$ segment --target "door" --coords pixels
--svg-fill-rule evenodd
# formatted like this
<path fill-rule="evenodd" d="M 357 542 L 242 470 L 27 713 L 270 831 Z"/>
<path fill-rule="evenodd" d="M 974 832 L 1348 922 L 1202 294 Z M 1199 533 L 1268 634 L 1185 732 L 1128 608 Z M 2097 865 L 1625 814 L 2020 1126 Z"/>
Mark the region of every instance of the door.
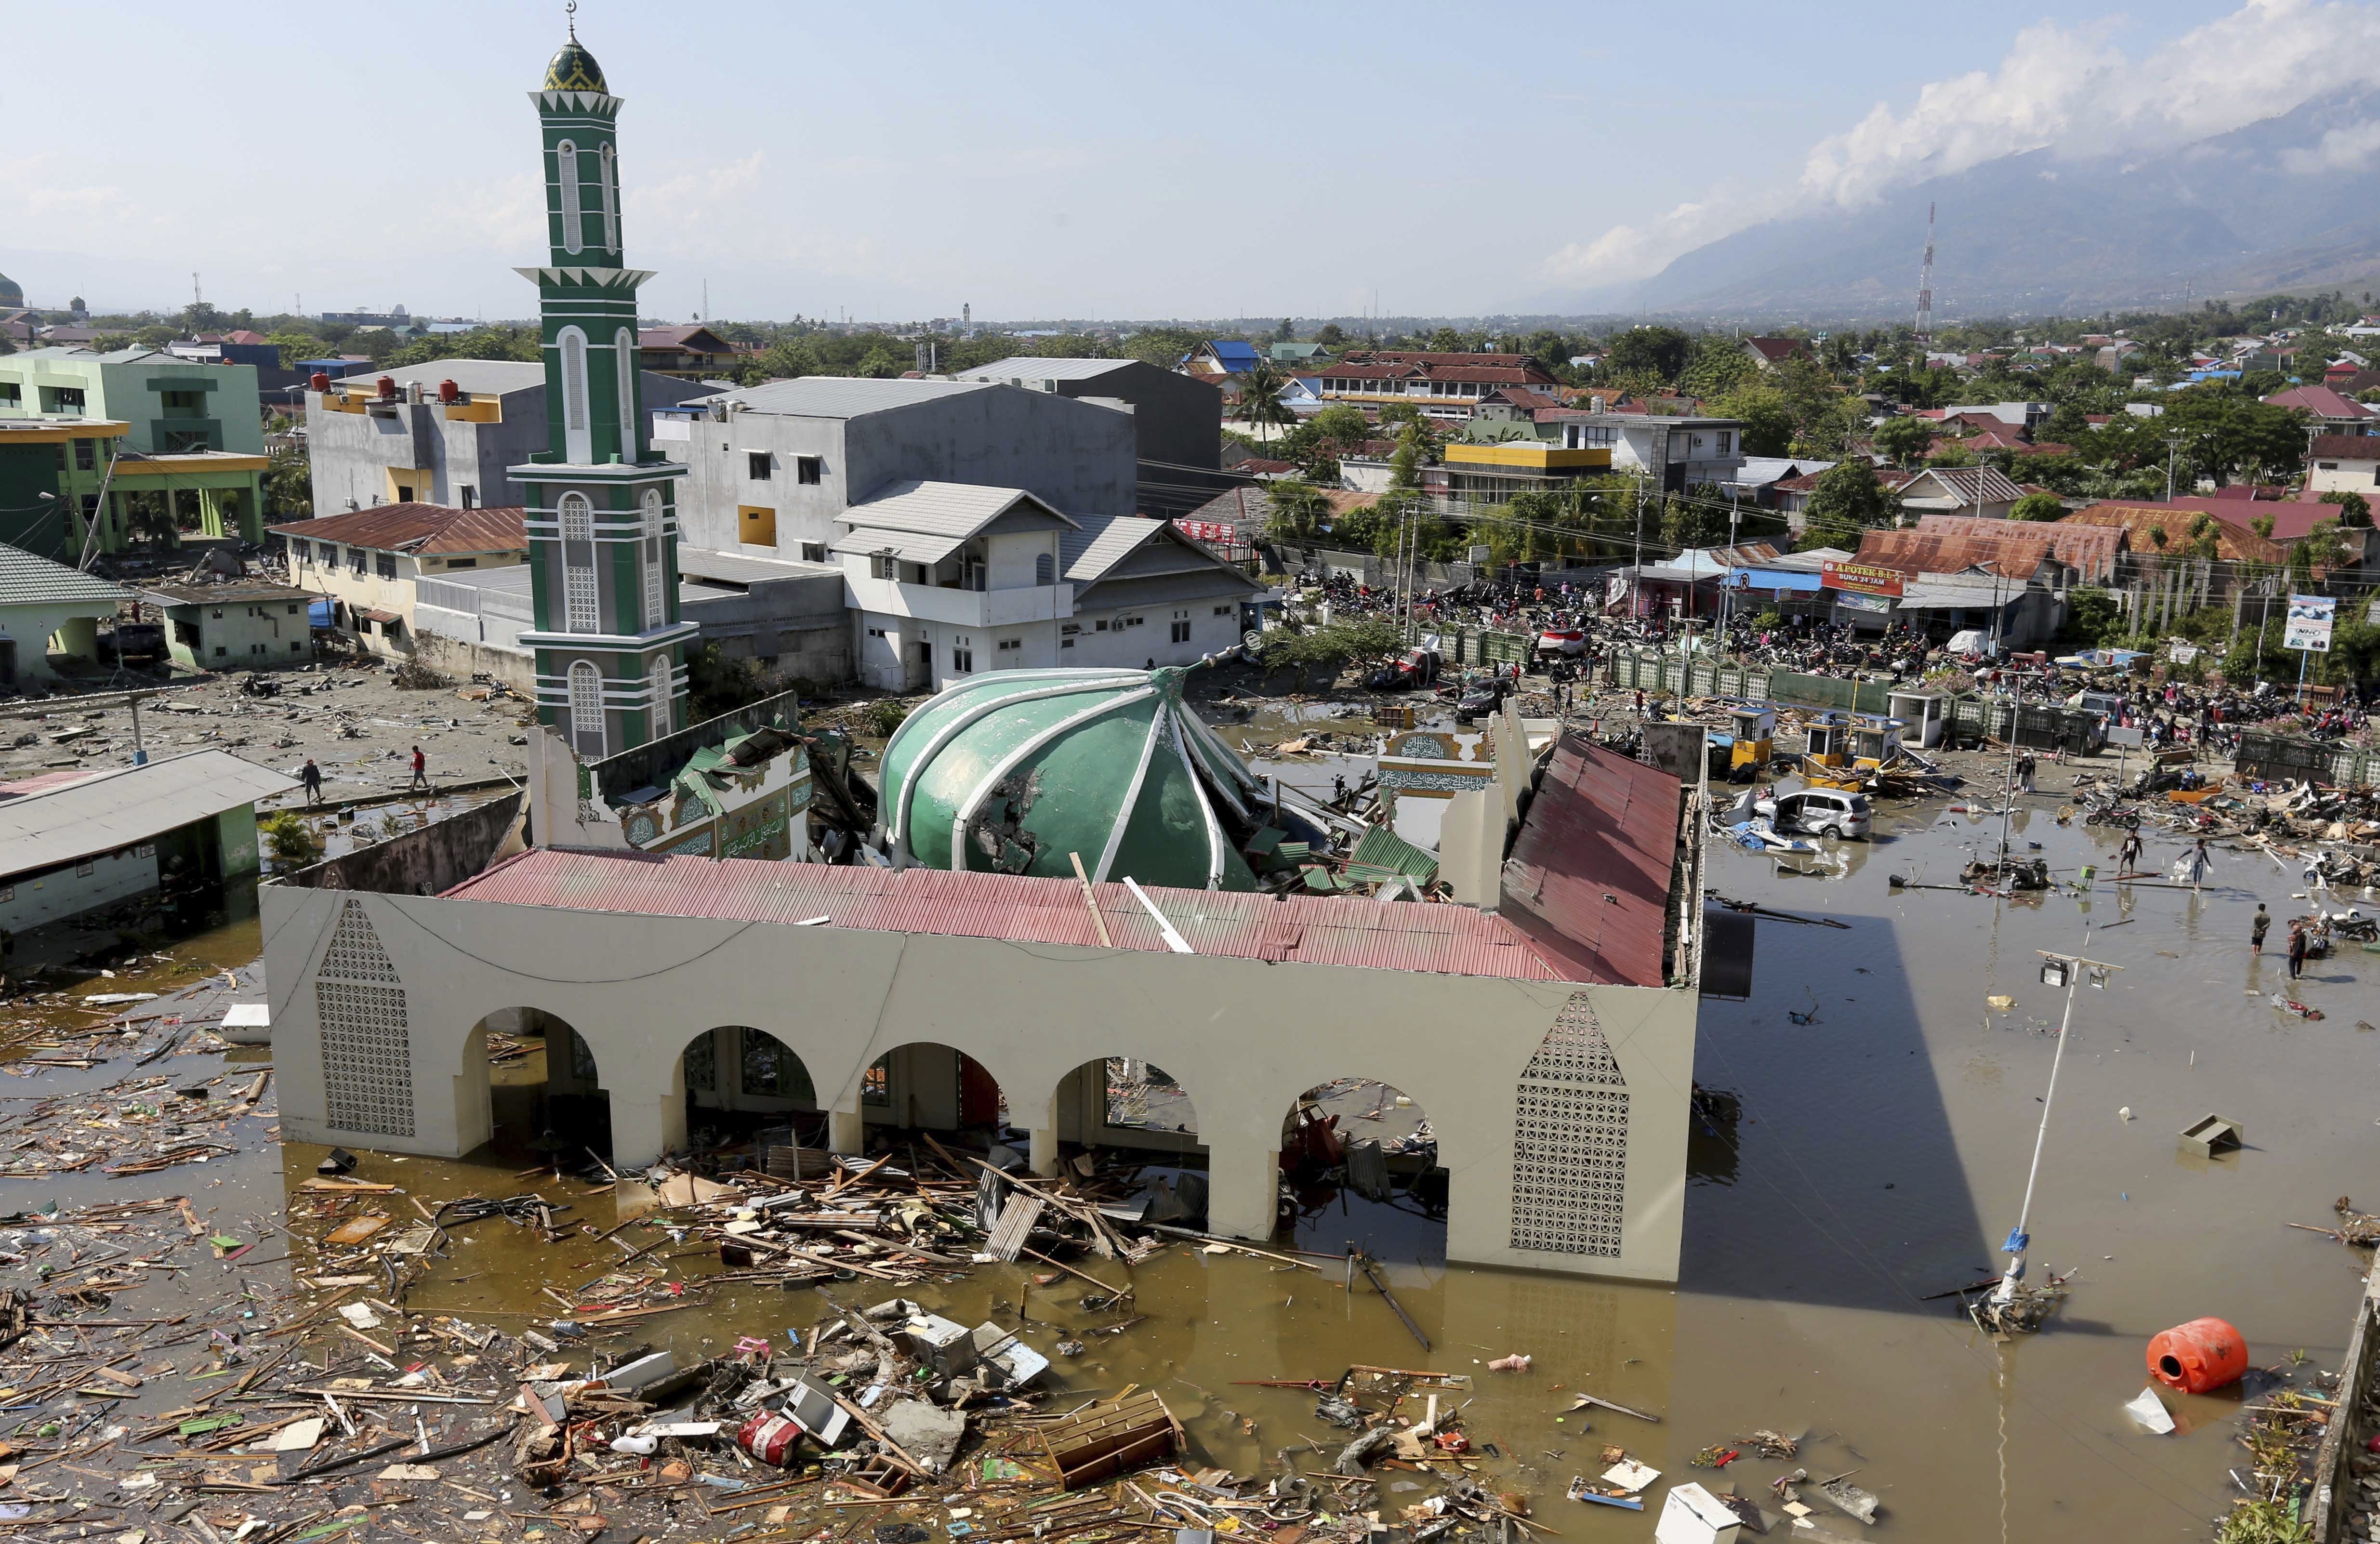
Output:
<path fill-rule="evenodd" d="M 911 691 L 922 690 L 929 686 L 931 678 L 931 643 L 926 640 L 913 640 L 905 643 L 908 667 L 904 689 Z"/>
<path fill-rule="evenodd" d="M 17 678 L 17 648 L 15 639 L 0 638 L 0 684 L 13 685 Z"/>

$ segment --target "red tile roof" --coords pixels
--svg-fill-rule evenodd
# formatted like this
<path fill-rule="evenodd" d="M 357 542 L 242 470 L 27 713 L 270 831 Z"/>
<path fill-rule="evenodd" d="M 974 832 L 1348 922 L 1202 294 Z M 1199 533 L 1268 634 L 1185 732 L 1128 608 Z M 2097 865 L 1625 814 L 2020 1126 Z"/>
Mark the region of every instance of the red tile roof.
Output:
<path fill-rule="evenodd" d="M 1969 516 L 1925 514 L 1919 519 L 1915 530 L 1948 537 L 2002 537 L 2019 534 L 2046 536 L 2054 557 L 2078 570 L 2085 583 L 2103 584 L 2112 580 L 2125 533 L 2119 529 L 2090 525 L 2079 526 L 2059 522 L 2016 522 Z"/>
<path fill-rule="evenodd" d="M 1503 870 L 1503 914 L 1572 979 L 1653 987 L 1665 984 L 1667 905 L 1677 856 L 1678 778 L 1597 746 L 1575 731 L 1566 733 L 1555 748 Z"/>
<path fill-rule="evenodd" d="M 2338 435 L 2316 435 L 2310 441 L 2310 456 L 2313 458 L 2372 460 L 2380 459 L 2380 436 Z"/>
<path fill-rule="evenodd" d="M 450 898 L 580 911 L 793 923 L 824 916 L 830 928 L 1101 947 L 1075 881 L 917 869 L 896 870 L 798 863 L 537 849 L 505 861 L 447 893 Z M 1560 956 L 1550 957 L 1503 918 L 1451 904 L 1395 903 L 1341 897 L 1292 898 L 1147 886 L 1146 892 L 1196 953 L 1244 959 L 1537 980 L 1590 980 Z M 1121 882 L 1092 886 L 1114 947 L 1161 954 L 1168 949 L 1155 924 Z"/>
<path fill-rule="evenodd" d="M 2300 408 L 2319 419 L 2356 419 L 2374 417 L 2374 409 L 2326 386 L 2316 385 L 2293 388 L 2261 399 L 2270 405 Z"/>
<path fill-rule="evenodd" d="M 326 540 L 370 550 L 439 554 L 527 551 L 529 545 L 525 528 L 525 508 L 518 506 L 460 508 L 416 502 L 378 506 L 272 527 L 270 532 L 298 539 Z"/>
<path fill-rule="evenodd" d="M 1777 337 L 1752 337 L 1742 340 L 1747 346 L 1758 352 L 1763 359 L 1772 363 L 1792 356 L 1810 357 L 1811 352 L 1806 341 L 1797 338 Z"/>

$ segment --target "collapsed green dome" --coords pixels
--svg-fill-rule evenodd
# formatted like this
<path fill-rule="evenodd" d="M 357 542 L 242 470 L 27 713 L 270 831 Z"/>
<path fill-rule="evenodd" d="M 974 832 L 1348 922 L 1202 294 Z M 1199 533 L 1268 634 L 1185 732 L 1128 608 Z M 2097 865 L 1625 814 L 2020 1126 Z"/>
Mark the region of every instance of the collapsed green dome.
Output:
<path fill-rule="evenodd" d="M 990 672 L 953 685 L 916 710 L 894 733 L 884 752 L 881 777 L 886 835 L 895 849 L 931 868 L 1067 879 L 1075 854 L 1093 881 L 1132 878 L 1152 885 L 1253 891 L 1257 882 L 1230 832 L 1252 827 L 1249 798 L 1258 786 L 1252 773 L 1182 702 L 1183 669 L 1055 670 Z"/>

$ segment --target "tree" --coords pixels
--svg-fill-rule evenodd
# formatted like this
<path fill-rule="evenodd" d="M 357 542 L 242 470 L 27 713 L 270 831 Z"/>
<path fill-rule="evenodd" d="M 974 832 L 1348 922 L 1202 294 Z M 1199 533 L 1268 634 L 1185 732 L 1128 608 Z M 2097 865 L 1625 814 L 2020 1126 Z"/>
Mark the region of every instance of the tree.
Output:
<path fill-rule="evenodd" d="M 1292 318 L 1282 318 L 1276 330 L 1275 336 L 1278 341 L 1287 342 L 1293 340 L 1295 335 Z"/>
<path fill-rule="evenodd" d="M 1378 409 L 1378 423 L 1380 428 L 1387 429 L 1396 426 L 1407 426 L 1420 423 L 1426 418 L 1420 407 L 1412 401 L 1387 403 Z"/>
<path fill-rule="evenodd" d="M 1406 424 L 1400 436 L 1398 447 L 1390 458 L 1390 490 L 1408 491 L 1419 487 L 1419 470 L 1426 458 L 1429 440 L 1426 432 L 1418 422 Z"/>
<path fill-rule="evenodd" d="M 1305 539 L 1311 535 L 1318 522 L 1330 511 L 1329 502 L 1313 484 L 1298 478 L 1281 478 L 1270 483 L 1267 491 L 1269 508 L 1269 531 L 1275 539 Z"/>
<path fill-rule="evenodd" d="M 1873 434 L 1873 443 L 1876 449 L 1890 457 L 1897 464 L 1906 465 L 1925 456 L 1932 445 L 1935 436 L 1934 425 L 1928 420 L 1913 417 L 1895 417 L 1877 426 Z"/>
<path fill-rule="evenodd" d="M 2078 587 L 2069 596 L 2069 611 L 2062 635 L 2082 647 L 2099 647 L 2122 634 L 2122 620 L 2114 597 L 2106 590 L 2095 587 Z"/>
<path fill-rule="evenodd" d="M 1337 448 L 1343 454 L 1359 446 L 1371 437 L 1371 424 L 1360 408 L 1344 404 L 1335 404 L 1318 410 L 1306 423 L 1324 443 Z"/>
<path fill-rule="evenodd" d="M 1316 333 L 1315 341 L 1326 347 L 1335 349 L 1345 342 L 1345 333 L 1333 322 L 1326 324 Z"/>
<path fill-rule="evenodd" d="M 261 481 L 267 508 L 275 520 L 305 520 L 312 516 L 310 459 L 303 452 L 275 453 Z"/>
<path fill-rule="evenodd" d="M 1627 330 L 1613 336 L 1606 351 L 1605 369 L 1615 373 L 1642 371 L 1658 377 L 1663 383 L 1675 382 L 1689 358 L 1694 340 L 1677 329 L 1657 325 L 1645 325 Z"/>
<path fill-rule="evenodd" d="M 1746 456 L 1782 456 L 1789 455 L 1795 427 L 1791 410 L 1782 393 L 1769 386 L 1748 383 L 1730 392 L 1712 405 L 1712 410 L 1718 418 L 1741 420 L 1741 445 Z"/>
<path fill-rule="evenodd" d="M 1814 487 L 1805 512 L 1805 538 L 1820 538 L 1810 544 L 1856 548 L 1864 531 L 1888 524 L 1893 517 L 1893 504 L 1870 463 L 1861 457 L 1842 462 L 1821 474 Z"/>
<path fill-rule="evenodd" d="M 1689 358 L 1676 379 L 1679 391 L 1706 401 L 1746 386 L 1757 378 L 1758 370 L 1735 339 L 1713 333 L 1695 338 Z"/>
<path fill-rule="evenodd" d="M 2338 517 L 2338 527 L 2350 529 L 2370 529 L 2373 524 L 2371 505 L 2362 493 L 2350 491 L 2335 491 L 2322 493 L 2319 502 L 2339 505 L 2340 512 Z"/>
<path fill-rule="evenodd" d="M 1240 405 L 1235 417 L 1253 427 L 1260 437 L 1269 437 L 1269 432 L 1294 421 L 1296 416 L 1279 397 L 1288 383 L 1280 369 L 1269 359 L 1258 359 L 1243 380 Z"/>
<path fill-rule="evenodd" d="M 2054 493 L 2029 493 L 2014 502 L 2010 510 L 2009 518 L 2026 521 L 2055 521 L 2062 518 L 2066 511 L 2063 502 Z"/>

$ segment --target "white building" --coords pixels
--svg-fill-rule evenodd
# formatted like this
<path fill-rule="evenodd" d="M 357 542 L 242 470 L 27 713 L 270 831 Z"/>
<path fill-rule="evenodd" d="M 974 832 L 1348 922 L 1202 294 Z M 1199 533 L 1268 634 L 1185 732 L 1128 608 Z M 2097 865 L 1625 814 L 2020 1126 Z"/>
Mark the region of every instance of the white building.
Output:
<path fill-rule="evenodd" d="M 940 689 L 972 674 L 997 669 L 1184 664 L 1235 645 L 1243 629 L 1242 602 L 1262 588 L 1165 521 L 1122 516 L 1070 517 L 1026 490 L 913 480 L 845 510 L 833 550 L 842 560 L 860 678 L 881 690 Z"/>
<path fill-rule="evenodd" d="M 1624 412 L 1590 412 L 1561 419 L 1561 449 L 1606 449 L 1611 453 L 1610 469 L 1622 473 L 1645 472 L 1665 492 L 1682 492 L 1691 487 L 1735 482 L 1744 462 L 1741 421 L 1717 419 L 1683 418 Z"/>

